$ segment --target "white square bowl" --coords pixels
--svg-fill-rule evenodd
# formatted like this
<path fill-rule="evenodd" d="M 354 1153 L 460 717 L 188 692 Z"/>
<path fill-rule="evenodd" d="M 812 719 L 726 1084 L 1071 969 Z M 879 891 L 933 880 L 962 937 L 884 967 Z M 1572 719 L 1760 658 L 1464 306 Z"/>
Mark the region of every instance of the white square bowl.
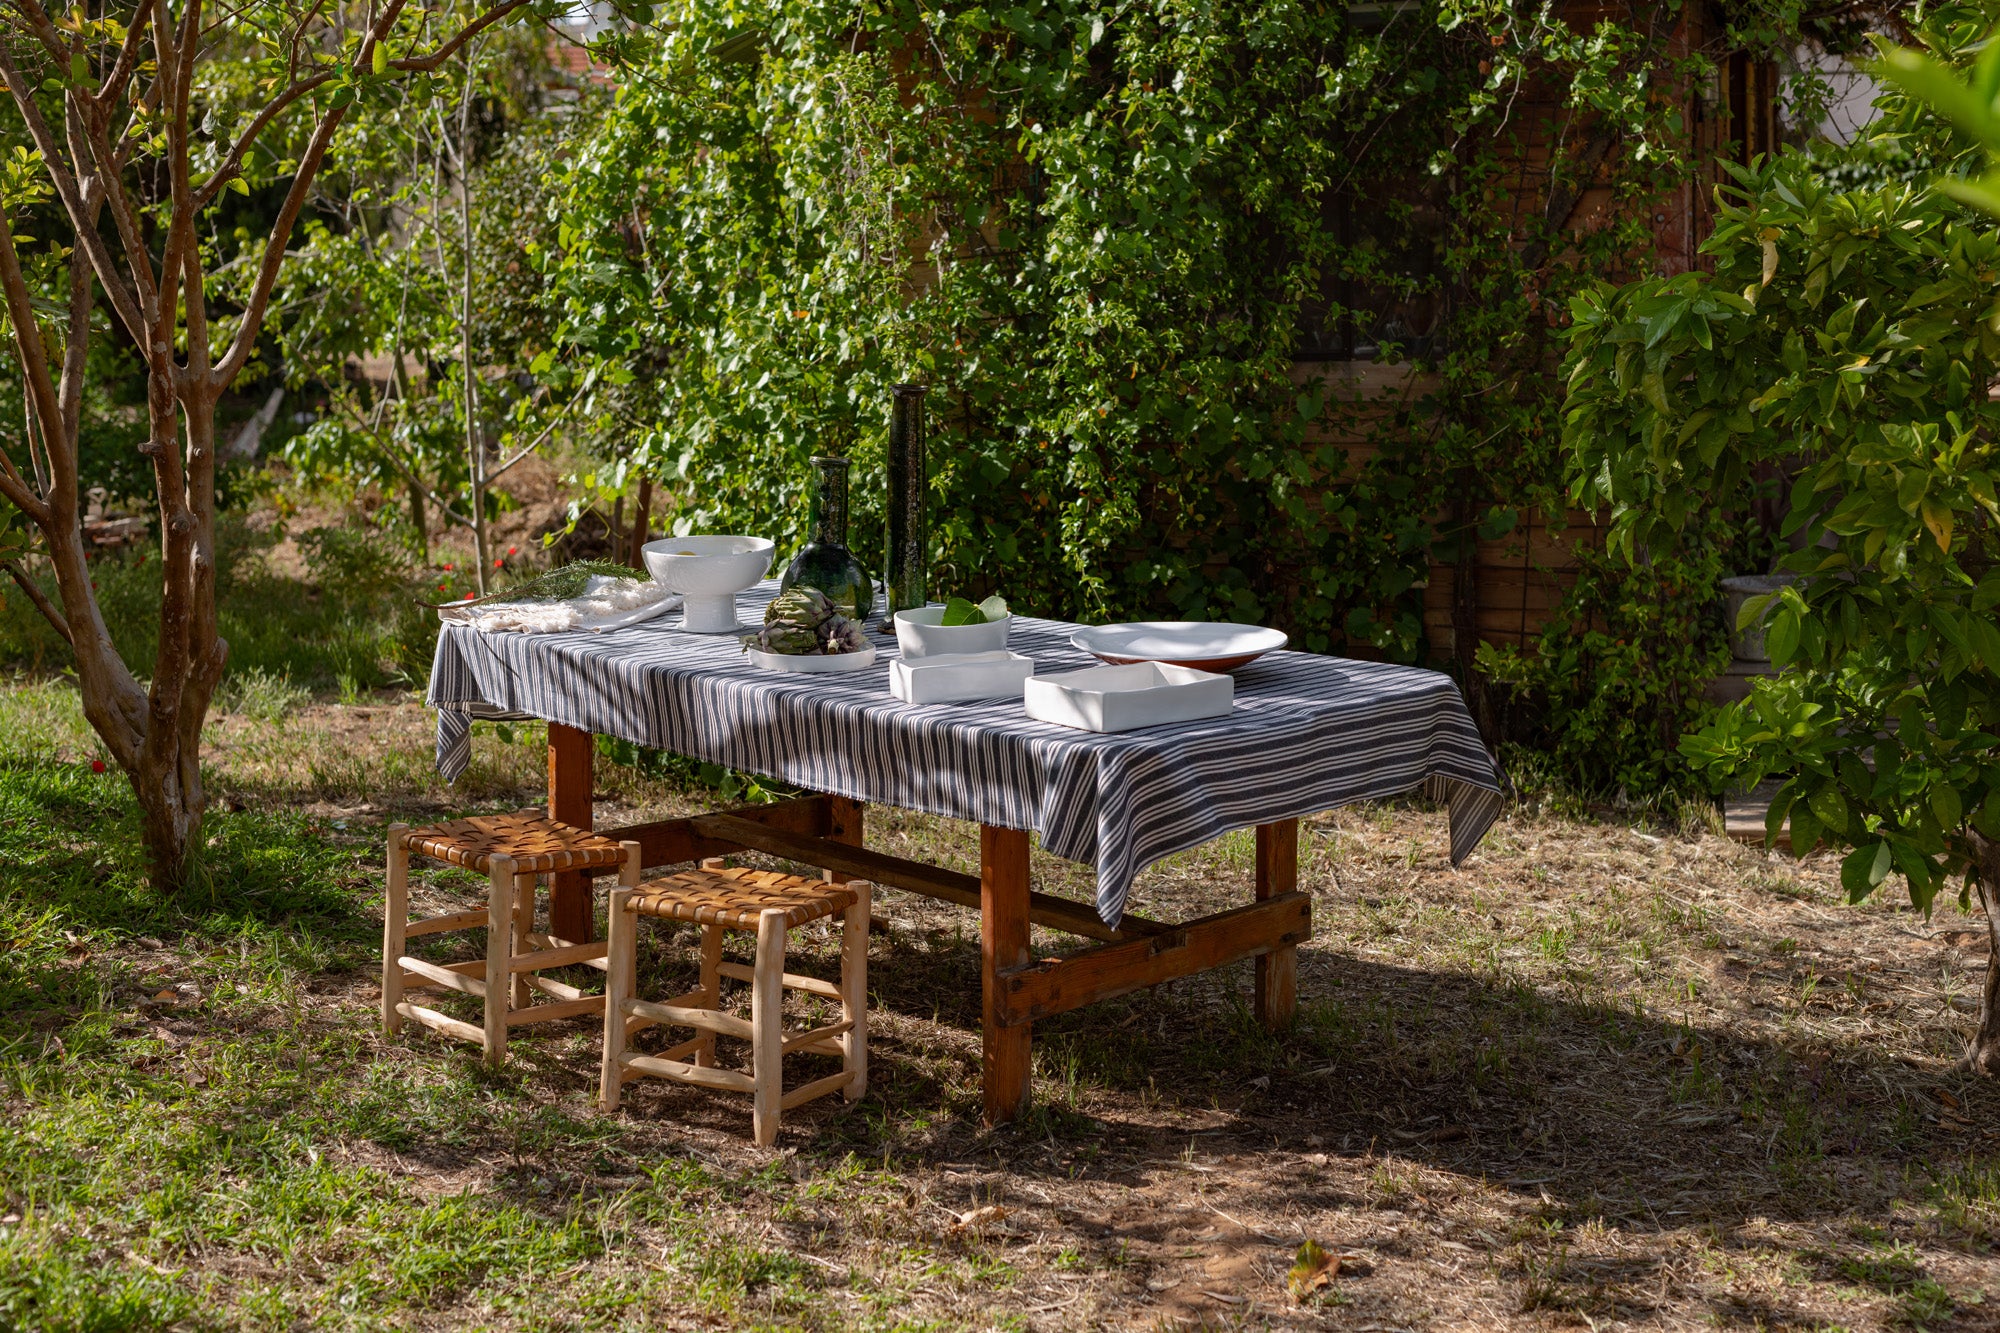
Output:
<path fill-rule="evenodd" d="M 1026 680 L 1024 688 L 1025 711 L 1037 720 L 1097 732 L 1115 732 L 1226 715 L 1233 709 L 1233 678 L 1184 667 L 1149 662 L 1131 665 L 1107 666 Z"/>
<path fill-rule="evenodd" d="M 890 663 L 890 693 L 906 703 L 925 704 L 1022 697 L 1023 685 L 1034 673 L 1034 664 L 1031 658 L 1002 650 L 998 651 L 930 656 L 915 660 L 895 660 Z"/>

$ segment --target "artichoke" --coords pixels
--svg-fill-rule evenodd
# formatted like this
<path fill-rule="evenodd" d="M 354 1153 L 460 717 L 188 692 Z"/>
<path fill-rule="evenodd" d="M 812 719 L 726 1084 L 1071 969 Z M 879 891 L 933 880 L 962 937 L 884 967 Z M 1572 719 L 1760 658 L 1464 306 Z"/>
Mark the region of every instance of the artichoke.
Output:
<path fill-rule="evenodd" d="M 833 655 L 856 651 L 868 646 L 862 626 L 840 615 L 833 602 L 817 589 L 795 587 L 778 594 L 767 607 L 764 628 L 745 642 L 767 652 L 785 655 Z"/>
<path fill-rule="evenodd" d="M 836 654 L 860 651 L 869 645 L 865 632 L 860 624 L 842 617 L 835 616 L 836 624 L 827 631 L 827 641 L 825 651 L 830 654 Z"/>
<path fill-rule="evenodd" d="M 766 628 L 798 628 L 810 633 L 816 632 L 837 616 L 836 606 L 821 592 L 812 588 L 796 587 L 780 593 L 768 604 L 765 615 Z"/>

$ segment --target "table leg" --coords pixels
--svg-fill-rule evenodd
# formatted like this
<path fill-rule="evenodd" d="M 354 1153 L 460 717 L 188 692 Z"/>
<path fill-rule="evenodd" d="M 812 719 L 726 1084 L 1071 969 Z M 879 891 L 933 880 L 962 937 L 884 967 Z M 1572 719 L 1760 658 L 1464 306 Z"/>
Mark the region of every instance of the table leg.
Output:
<path fill-rule="evenodd" d="M 587 831 L 593 827 L 593 767 L 594 737 L 590 732 L 551 722 L 548 726 L 548 805 L 551 818 Z M 594 912 L 590 878 L 578 872 L 568 871 L 551 874 L 549 935 L 575 944 L 594 939 Z"/>
<path fill-rule="evenodd" d="M 1298 875 L 1298 820 L 1294 818 L 1255 826 L 1255 897 L 1261 901 L 1296 890 Z M 1254 1011 L 1265 1029 L 1276 1031 L 1290 1025 L 1296 1013 L 1297 946 L 1285 945 L 1255 958 Z"/>
<path fill-rule="evenodd" d="M 1031 1090 L 1031 1025 L 1024 1023 L 1009 1027 L 1002 1024 L 999 972 L 1029 963 L 1029 838 L 1026 831 L 981 825 L 981 954 L 983 997 L 983 1057 L 984 1119 L 991 1125 L 1013 1120 L 1026 1112 Z"/>
<path fill-rule="evenodd" d="M 840 796 L 830 795 L 826 797 L 829 818 L 826 837 L 831 841 L 848 846 L 860 847 L 865 845 L 864 826 L 865 806 L 860 802 Z M 844 883 L 853 877 L 846 873 L 824 867 L 821 872 L 823 878 L 832 883 Z"/>

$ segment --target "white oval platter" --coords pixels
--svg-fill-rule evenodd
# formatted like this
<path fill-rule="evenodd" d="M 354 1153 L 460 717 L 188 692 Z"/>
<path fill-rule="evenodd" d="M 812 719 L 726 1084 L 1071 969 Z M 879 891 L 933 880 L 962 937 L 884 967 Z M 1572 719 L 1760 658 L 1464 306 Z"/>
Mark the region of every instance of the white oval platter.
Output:
<path fill-rule="evenodd" d="M 1160 622 L 1136 622 L 1079 628 L 1071 637 L 1071 643 L 1112 665 L 1151 662 L 1215 671 L 1230 671 L 1288 643 L 1288 636 L 1283 631 L 1257 626 L 1220 622 Z"/>

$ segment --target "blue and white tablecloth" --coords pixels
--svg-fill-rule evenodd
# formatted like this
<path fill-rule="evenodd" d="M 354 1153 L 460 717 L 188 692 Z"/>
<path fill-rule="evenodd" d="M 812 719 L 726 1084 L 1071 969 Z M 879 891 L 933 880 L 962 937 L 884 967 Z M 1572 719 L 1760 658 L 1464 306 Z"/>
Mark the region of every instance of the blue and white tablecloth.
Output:
<path fill-rule="evenodd" d="M 1084 732 L 1030 719 L 1019 700 L 912 706 L 888 693 L 888 662 L 896 653 L 894 637 L 877 635 L 878 661 L 866 670 L 844 675 L 787 675 L 754 668 L 734 637 L 686 634 L 671 617 L 607 633 L 513 634 L 445 625 L 437 645 L 428 701 L 439 710 L 437 764 L 447 780 L 456 780 L 469 762 L 471 724 L 477 718 L 537 718 L 676 752 L 827 793 L 960 819 L 1036 831 L 1046 851 L 1097 867 L 1096 909 L 1108 924 L 1120 921 L 1137 870 L 1226 831 L 1417 790 L 1449 803 L 1453 865 L 1471 853 L 1502 808 L 1498 777 L 1454 682 L 1440 672 L 1287 651 L 1266 655 L 1235 673 L 1235 710 L 1226 717 L 1114 734 Z M 1015 617 L 1009 648 L 1032 658 L 1043 675 L 1100 665 L 1068 641 L 1073 625 Z M 771 581 L 741 598 L 743 612 L 757 615 L 777 586 Z"/>

